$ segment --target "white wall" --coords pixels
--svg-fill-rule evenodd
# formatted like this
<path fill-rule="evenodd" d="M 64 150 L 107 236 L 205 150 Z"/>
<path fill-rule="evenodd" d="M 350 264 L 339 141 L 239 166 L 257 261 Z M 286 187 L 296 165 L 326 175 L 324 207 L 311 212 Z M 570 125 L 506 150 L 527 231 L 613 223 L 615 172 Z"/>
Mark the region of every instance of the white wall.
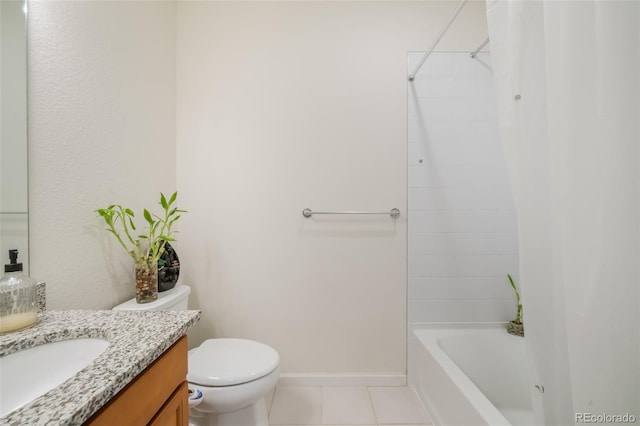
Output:
<path fill-rule="evenodd" d="M 48 308 L 109 308 L 134 295 L 133 264 L 126 254 L 104 230 L 94 210 L 117 202 L 138 211 L 144 207 L 155 209 L 160 191 L 171 192 L 175 187 L 175 2 L 47 1 L 31 0 L 29 11 L 29 98 L 30 160 L 31 276 L 47 282 Z"/>
<path fill-rule="evenodd" d="M 178 2 L 177 116 L 178 186 L 184 207 L 191 210 L 181 229 L 179 248 L 183 277 L 195 292 L 193 307 L 203 309 L 203 318 L 191 335 L 193 344 L 212 336 L 236 336 L 259 339 L 279 349 L 284 373 L 405 373 L 406 342 L 407 106 L 406 52 L 427 48 L 458 2 Z M 438 48 L 471 51 L 485 39 L 484 3 L 471 2 Z M 304 207 L 320 210 L 386 210 L 397 206 L 402 212 L 401 218 L 327 217 L 304 219 L 300 213 Z"/>
<path fill-rule="evenodd" d="M 27 85 L 26 72 L 27 66 L 26 43 L 26 19 L 24 14 L 22 1 L 4 0 L 0 3 L 0 138 L 0 221 L 0 266 L 8 263 L 8 249 L 19 249 L 19 262 L 23 263 L 24 270 L 28 272 L 28 240 L 27 163 Z"/>

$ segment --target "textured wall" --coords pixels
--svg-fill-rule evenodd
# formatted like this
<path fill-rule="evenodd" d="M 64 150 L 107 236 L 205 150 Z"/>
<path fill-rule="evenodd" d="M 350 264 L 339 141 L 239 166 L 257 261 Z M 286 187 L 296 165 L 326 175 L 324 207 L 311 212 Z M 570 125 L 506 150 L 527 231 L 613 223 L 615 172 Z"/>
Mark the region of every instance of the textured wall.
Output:
<path fill-rule="evenodd" d="M 120 203 L 141 211 L 142 207 L 155 208 L 160 191 L 171 192 L 175 187 L 175 4 L 171 2 L 129 2 L 39 1 L 30 1 L 29 30 L 30 197 L 32 277 L 47 281 L 48 308 L 108 308 L 134 295 L 133 264 L 113 238 L 105 232 L 94 210 L 112 203 Z"/>
<path fill-rule="evenodd" d="M 181 249 L 185 279 L 194 289 L 193 307 L 203 309 L 204 317 L 192 334 L 192 343 L 213 336 L 241 336 L 265 341 L 280 351 L 284 373 L 404 373 L 406 344 L 407 83 L 406 52 L 427 48 L 455 7 L 455 2 L 178 2 L 178 100 L 178 186 L 191 213 L 182 226 Z M 486 38 L 483 3 L 471 2 L 443 41 L 440 49 L 472 50 Z M 402 210 L 402 218 L 328 217 L 304 219 L 300 212 L 306 207 L 318 210 L 385 210 L 397 207 Z"/>

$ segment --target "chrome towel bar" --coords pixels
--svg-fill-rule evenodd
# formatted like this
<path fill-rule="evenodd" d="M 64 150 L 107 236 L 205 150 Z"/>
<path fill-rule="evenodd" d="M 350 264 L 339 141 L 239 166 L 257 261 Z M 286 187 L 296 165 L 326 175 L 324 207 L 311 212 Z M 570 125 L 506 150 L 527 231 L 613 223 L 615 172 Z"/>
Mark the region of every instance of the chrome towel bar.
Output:
<path fill-rule="evenodd" d="M 400 213 L 399 209 L 394 208 L 389 211 L 385 212 L 380 212 L 358 211 L 343 211 L 327 212 L 313 211 L 307 208 L 302 211 L 303 216 L 307 218 L 312 217 L 310 216 L 319 214 L 342 215 L 389 215 L 395 219 L 399 217 Z"/>

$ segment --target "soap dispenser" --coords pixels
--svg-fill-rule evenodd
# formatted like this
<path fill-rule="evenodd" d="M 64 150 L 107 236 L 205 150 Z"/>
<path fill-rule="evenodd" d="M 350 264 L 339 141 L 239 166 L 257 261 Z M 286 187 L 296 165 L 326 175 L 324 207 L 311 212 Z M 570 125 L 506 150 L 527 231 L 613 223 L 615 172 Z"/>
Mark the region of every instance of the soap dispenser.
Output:
<path fill-rule="evenodd" d="M 36 290 L 37 286 L 37 281 L 23 274 L 23 270 L 22 263 L 17 262 L 18 254 L 18 250 L 9 250 L 10 263 L 5 265 L 5 275 L 0 281 L 0 331 L 1 333 L 17 330 L 31 325 L 36 322 L 37 316 Z"/>

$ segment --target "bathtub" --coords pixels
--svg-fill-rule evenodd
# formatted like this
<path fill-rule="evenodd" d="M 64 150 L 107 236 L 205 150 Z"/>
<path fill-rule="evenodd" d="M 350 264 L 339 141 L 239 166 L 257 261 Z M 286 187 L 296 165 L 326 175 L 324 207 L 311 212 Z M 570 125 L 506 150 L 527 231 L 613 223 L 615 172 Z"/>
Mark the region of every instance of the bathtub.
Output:
<path fill-rule="evenodd" d="M 499 426 L 503 425 L 530 426 L 535 424 L 528 385 L 529 363 L 527 359 L 523 338 L 510 335 L 506 332 L 502 323 L 443 323 L 420 325 L 413 329 L 412 344 L 414 371 L 411 383 L 431 415 L 435 426 L 469 426 L 482 425 Z"/>

